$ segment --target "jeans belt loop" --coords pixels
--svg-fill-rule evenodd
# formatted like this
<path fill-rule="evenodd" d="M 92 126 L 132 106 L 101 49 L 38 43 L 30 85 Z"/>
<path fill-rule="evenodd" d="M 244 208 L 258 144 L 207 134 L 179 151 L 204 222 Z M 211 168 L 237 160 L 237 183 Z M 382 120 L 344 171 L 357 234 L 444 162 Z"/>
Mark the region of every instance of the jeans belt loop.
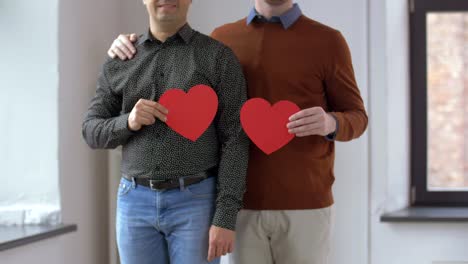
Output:
<path fill-rule="evenodd" d="M 155 186 L 154 184 L 158 183 L 160 181 L 154 180 L 149 180 L 149 185 L 150 189 L 154 191 L 158 191 L 158 190 Z"/>
<path fill-rule="evenodd" d="M 185 178 L 181 177 L 177 180 L 179 180 L 180 190 L 180 191 L 184 191 L 185 190 L 185 186 L 184 179 Z"/>

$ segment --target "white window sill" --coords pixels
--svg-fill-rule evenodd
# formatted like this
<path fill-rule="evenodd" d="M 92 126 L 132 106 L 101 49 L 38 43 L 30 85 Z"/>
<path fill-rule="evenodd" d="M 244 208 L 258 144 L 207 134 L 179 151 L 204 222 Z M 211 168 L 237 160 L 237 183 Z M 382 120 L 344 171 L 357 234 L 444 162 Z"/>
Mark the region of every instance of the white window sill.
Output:
<path fill-rule="evenodd" d="M 35 242 L 53 237 L 71 232 L 77 231 L 77 225 L 69 225 L 59 224 L 61 225 L 47 226 L 41 225 L 19 226 L 0 226 L 0 251 L 1 251 L 18 247 Z"/>
<path fill-rule="evenodd" d="M 413 206 L 398 211 L 385 213 L 381 217 L 381 222 L 468 222 L 468 207 L 445 207 Z"/>

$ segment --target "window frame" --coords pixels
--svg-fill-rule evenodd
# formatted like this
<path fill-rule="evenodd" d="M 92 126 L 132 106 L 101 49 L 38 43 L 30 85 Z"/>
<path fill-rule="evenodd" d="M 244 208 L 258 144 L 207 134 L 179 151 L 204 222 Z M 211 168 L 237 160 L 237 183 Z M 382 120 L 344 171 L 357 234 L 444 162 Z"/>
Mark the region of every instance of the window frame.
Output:
<path fill-rule="evenodd" d="M 426 28 L 427 24 L 426 18 L 428 13 L 433 12 L 468 12 L 468 0 L 410 0 L 410 14 L 409 18 L 410 26 L 409 36 L 410 42 L 410 77 L 411 89 L 410 93 L 411 129 L 410 133 L 411 147 L 411 204 L 414 206 L 468 206 L 468 191 L 429 191 L 427 187 L 428 153 L 427 149 L 428 145 L 427 124 L 427 36 Z"/>

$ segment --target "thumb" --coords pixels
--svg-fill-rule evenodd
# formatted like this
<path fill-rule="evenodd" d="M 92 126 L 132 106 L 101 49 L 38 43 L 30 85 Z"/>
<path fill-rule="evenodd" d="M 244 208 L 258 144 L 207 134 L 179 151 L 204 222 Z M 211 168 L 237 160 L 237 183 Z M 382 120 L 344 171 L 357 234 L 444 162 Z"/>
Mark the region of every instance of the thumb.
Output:
<path fill-rule="evenodd" d="M 210 263 L 214 258 L 215 254 L 215 252 L 214 245 L 211 243 L 209 243 L 209 244 L 207 259 Z"/>
<path fill-rule="evenodd" d="M 135 42 L 137 39 L 137 38 L 136 34 L 130 34 L 130 40 L 131 42 Z"/>
<path fill-rule="evenodd" d="M 213 235 L 212 228 L 211 226 L 209 233 L 209 242 L 208 253 L 207 260 L 210 262 L 214 259 L 215 253 L 214 243 L 212 242 L 213 240 Z"/>

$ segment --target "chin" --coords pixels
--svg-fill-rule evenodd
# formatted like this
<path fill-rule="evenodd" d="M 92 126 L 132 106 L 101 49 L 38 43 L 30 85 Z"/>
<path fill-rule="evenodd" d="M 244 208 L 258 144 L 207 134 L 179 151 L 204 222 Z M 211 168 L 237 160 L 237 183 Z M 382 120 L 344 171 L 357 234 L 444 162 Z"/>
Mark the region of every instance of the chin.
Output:
<path fill-rule="evenodd" d="M 172 21 L 177 19 L 177 15 L 169 13 L 158 13 L 160 14 L 156 14 L 158 15 L 156 16 L 158 20 L 163 21 Z"/>

